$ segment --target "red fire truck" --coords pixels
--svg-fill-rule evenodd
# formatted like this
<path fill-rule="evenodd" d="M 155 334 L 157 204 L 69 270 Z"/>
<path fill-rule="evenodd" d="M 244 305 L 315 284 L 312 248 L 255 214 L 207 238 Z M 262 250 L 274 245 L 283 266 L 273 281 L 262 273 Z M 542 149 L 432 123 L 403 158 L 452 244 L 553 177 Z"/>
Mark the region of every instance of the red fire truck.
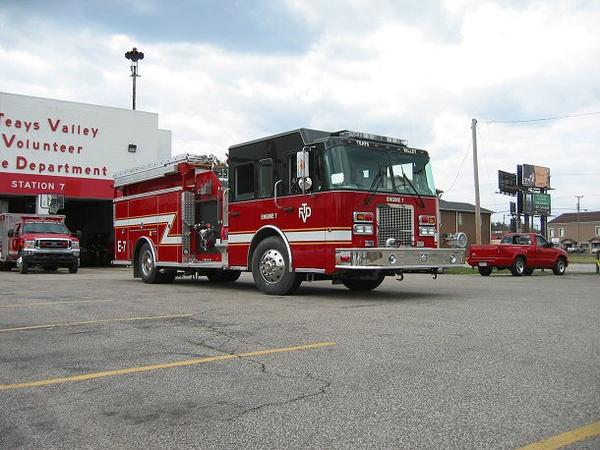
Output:
<path fill-rule="evenodd" d="M 415 272 L 437 274 L 445 268 L 464 264 L 464 248 L 440 248 L 438 203 L 428 153 L 408 146 L 400 139 L 348 131 L 333 132 L 299 129 L 230 147 L 226 173 L 206 162 L 205 158 L 187 154 L 115 174 L 114 226 L 115 230 L 115 264 L 133 265 L 133 274 L 148 283 L 172 282 L 178 275 L 202 275 L 215 282 L 235 281 L 242 271 L 250 271 L 258 288 L 267 294 L 290 295 L 303 281 L 328 280 L 343 284 L 351 290 L 371 290 L 380 285 L 386 276 Z"/>

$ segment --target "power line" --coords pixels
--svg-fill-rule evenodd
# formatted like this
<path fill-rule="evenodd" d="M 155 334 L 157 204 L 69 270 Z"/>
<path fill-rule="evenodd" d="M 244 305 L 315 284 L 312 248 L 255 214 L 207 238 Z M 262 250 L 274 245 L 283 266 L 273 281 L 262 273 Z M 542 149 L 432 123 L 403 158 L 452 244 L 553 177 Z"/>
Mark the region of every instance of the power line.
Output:
<path fill-rule="evenodd" d="M 497 120 L 482 121 L 480 122 L 488 124 L 495 123 L 524 123 L 546 121 L 562 119 L 571 118 L 575 118 L 587 116 L 600 114 L 600 111 L 578 114 L 566 115 L 550 117 L 532 119 L 518 120 Z"/>
<path fill-rule="evenodd" d="M 472 144 L 469 140 L 469 145 L 460 165 L 456 175 L 451 185 L 448 189 L 444 191 L 446 194 L 451 191 L 455 184 L 459 176 L 465 161 L 471 149 Z"/>
<path fill-rule="evenodd" d="M 487 162 L 487 158 L 483 155 L 483 153 L 480 148 L 480 154 L 484 163 L 486 175 L 487 183 L 490 186 L 490 192 L 492 195 L 492 199 L 494 206 L 494 211 L 495 209 L 496 211 L 497 207 L 495 200 L 495 193 L 491 186 L 494 184 L 490 182 L 490 180 L 489 171 Z M 479 127 L 479 124 L 477 122 L 476 127 L 479 133 L 480 138 L 480 142 L 482 137 L 481 131 Z M 482 148 L 485 146 L 481 146 Z"/>

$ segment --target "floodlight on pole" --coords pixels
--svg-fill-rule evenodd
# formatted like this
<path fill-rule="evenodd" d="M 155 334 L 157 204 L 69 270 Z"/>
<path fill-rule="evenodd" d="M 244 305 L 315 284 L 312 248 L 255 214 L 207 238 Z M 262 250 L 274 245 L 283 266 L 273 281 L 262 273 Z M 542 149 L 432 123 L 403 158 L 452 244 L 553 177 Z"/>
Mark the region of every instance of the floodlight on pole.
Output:
<path fill-rule="evenodd" d="M 138 62 L 144 58 L 144 52 L 139 52 L 135 46 L 132 50 L 125 53 L 125 58 L 131 61 L 131 76 L 133 80 L 132 109 L 135 110 L 136 108 L 136 78 L 140 76 L 138 72 Z"/>

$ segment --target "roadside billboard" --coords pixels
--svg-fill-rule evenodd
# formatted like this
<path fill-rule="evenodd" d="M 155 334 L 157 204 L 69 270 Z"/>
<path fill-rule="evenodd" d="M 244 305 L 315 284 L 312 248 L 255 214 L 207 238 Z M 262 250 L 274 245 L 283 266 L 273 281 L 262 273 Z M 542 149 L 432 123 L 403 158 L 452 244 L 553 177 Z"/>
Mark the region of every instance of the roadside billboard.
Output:
<path fill-rule="evenodd" d="M 522 166 L 521 181 L 521 185 L 525 187 L 534 187 L 544 189 L 550 188 L 550 168 L 545 167 L 523 164 Z"/>
<path fill-rule="evenodd" d="M 518 192 L 517 180 L 517 176 L 516 174 L 498 170 L 498 183 L 499 191 L 502 193 L 513 195 Z"/>
<path fill-rule="evenodd" d="M 524 211 L 526 214 L 537 215 L 549 215 L 551 212 L 551 198 L 550 194 L 540 193 L 529 193 L 525 195 L 525 200 Z"/>

